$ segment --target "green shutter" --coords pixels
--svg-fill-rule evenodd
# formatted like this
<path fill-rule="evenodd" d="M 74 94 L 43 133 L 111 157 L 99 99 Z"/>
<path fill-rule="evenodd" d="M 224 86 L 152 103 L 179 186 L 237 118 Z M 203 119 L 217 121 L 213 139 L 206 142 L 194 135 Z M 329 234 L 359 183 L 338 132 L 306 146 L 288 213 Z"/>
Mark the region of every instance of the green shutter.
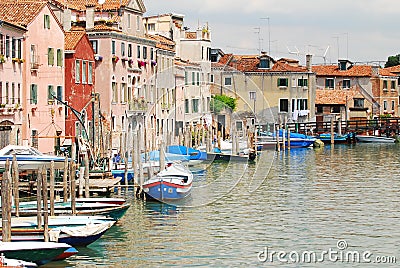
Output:
<path fill-rule="evenodd" d="M 57 49 L 57 66 L 58 66 L 62 67 L 63 65 L 63 57 L 62 53 L 63 55 L 63 50 L 61 49 Z"/>
<path fill-rule="evenodd" d="M 50 66 L 54 66 L 54 49 L 52 48 L 48 48 L 48 65 Z"/>

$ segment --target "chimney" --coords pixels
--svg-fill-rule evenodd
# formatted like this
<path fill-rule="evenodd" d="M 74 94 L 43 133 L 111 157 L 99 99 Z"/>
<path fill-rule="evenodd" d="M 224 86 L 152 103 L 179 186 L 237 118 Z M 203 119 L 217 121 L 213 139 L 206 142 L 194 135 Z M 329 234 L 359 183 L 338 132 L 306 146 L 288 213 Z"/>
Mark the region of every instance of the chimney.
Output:
<path fill-rule="evenodd" d="M 306 56 L 306 67 L 308 72 L 312 72 L 312 55 L 308 54 Z"/>
<path fill-rule="evenodd" d="M 65 9 L 63 13 L 63 25 L 64 31 L 70 31 L 71 27 L 71 10 L 69 9 Z"/>
<path fill-rule="evenodd" d="M 95 8 L 95 6 L 93 5 L 87 5 L 86 8 L 86 29 L 93 29 L 94 27 Z"/>

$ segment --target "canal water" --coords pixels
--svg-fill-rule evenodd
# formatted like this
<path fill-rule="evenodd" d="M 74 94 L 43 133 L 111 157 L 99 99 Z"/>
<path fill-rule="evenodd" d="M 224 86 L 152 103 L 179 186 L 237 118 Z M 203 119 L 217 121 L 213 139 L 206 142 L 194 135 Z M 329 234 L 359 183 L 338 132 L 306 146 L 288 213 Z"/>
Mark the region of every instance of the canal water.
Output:
<path fill-rule="evenodd" d="M 43 267 L 156 267 L 167 266 L 186 267 L 190 266 L 211 267 L 323 267 L 395 267 L 394 261 L 400 262 L 400 160 L 399 156 L 400 146 L 396 144 L 357 144 L 311 149 L 294 149 L 288 152 L 265 151 L 257 163 L 218 163 L 194 167 L 195 180 L 191 198 L 182 204 L 172 205 L 134 200 L 132 190 L 125 193 L 132 205 L 122 220 L 98 241 L 86 248 L 80 248 L 78 254 L 63 262 L 52 263 Z"/>

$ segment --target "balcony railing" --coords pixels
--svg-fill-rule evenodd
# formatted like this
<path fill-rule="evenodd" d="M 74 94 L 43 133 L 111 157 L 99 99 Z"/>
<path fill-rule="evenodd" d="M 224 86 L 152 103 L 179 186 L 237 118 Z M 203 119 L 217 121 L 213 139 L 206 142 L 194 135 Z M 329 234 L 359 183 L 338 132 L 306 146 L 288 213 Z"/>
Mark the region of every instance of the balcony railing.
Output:
<path fill-rule="evenodd" d="M 31 58 L 31 62 L 30 64 L 31 70 L 38 70 L 40 65 L 39 62 L 40 62 L 39 60 L 39 56 L 34 56 Z"/>
<path fill-rule="evenodd" d="M 142 99 L 138 100 L 134 100 L 129 102 L 129 110 L 132 111 L 146 111 L 148 108 L 148 104 L 146 100 Z"/>

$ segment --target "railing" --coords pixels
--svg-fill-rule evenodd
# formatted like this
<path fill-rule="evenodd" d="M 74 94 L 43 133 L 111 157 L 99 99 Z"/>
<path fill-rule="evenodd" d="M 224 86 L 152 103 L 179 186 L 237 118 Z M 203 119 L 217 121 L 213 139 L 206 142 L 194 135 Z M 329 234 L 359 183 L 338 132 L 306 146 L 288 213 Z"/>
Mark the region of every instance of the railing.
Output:
<path fill-rule="evenodd" d="M 148 103 L 144 100 L 136 100 L 129 102 L 129 110 L 132 111 L 146 111 L 148 108 Z"/>
<path fill-rule="evenodd" d="M 38 70 L 39 66 L 40 66 L 39 61 L 40 63 L 39 58 L 39 56 L 34 56 L 31 58 L 31 62 L 30 64 L 31 70 Z"/>

